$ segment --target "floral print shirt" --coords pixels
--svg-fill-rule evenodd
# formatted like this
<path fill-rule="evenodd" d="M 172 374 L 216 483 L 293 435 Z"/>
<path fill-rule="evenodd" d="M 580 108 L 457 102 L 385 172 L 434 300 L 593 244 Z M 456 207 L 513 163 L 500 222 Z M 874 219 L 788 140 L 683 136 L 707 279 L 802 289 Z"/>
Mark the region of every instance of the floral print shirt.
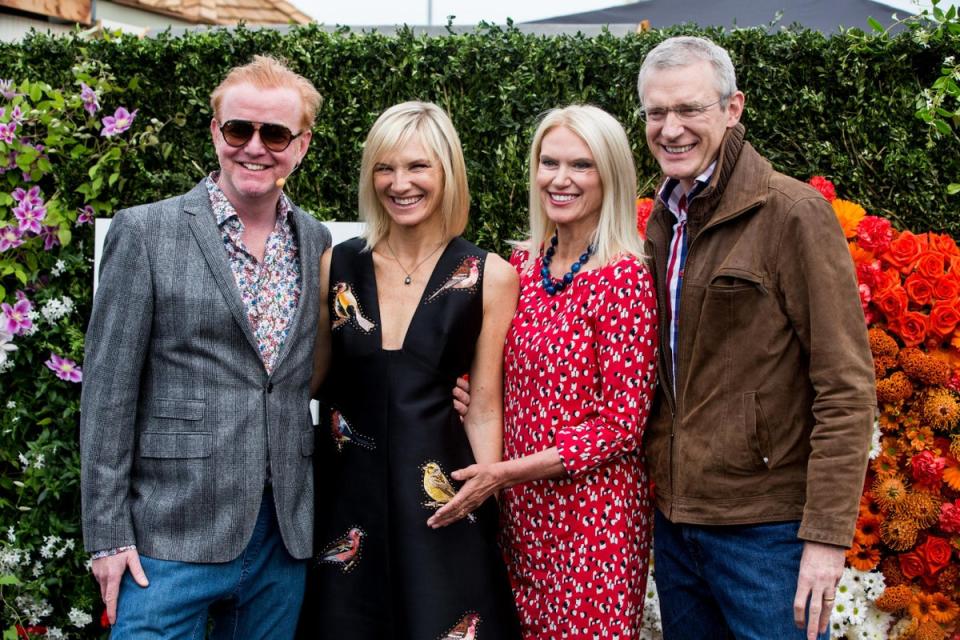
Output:
<path fill-rule="evenodd" d="M 217 224 L 220 229 L 228 260 L 247 313 L 248 321 L 257 341 L 261 359 L 268 374 L 272 372 L 285 341 L 301 295 L 301 270 L 295 233 L 290 220 L 293 205 L 285 194 L 280 197 L 277 208 L 277 219 L 274 229 L 267 238 L 263 262 L 259 262 L 247 249 L 242 240 L 244 226 L 236 211 L 216 182 L 219 174 L 215 172 L 207 178 L 206 185 Z"/>

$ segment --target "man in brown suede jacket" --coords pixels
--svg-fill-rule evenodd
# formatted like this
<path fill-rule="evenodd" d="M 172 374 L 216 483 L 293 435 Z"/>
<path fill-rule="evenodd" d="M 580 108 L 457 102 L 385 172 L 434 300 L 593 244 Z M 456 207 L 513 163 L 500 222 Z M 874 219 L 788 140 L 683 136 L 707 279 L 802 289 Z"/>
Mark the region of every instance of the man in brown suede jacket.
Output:
<path fill-rule="evenodd" d="M 660 385 L 644 442 L 656 493 L 655 562 L 665 638 L 803 638 L 813 639 L 826 630 L 847 546 L 851 544 L 864 477 L 875 403 L 873 367 L 852 264 L 841 229 L 830 206 L 815 189 L 775 171 L 743 137 L 744 94 L 737 90 L 734 70 L 727 51 L 702 38 L 669 38 L 647 54 L 637 81 L 648 145 L 665 175 L 647 231 L 649 257 L 656 281 L 661 322 Z"/>

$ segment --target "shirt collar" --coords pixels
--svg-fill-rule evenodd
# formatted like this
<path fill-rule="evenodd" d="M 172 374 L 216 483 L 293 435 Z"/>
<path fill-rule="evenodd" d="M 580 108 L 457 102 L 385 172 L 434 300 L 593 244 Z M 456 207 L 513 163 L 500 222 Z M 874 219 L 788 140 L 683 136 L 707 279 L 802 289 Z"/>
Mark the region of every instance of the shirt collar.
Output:
<path fill-rule="evenodd" d="M 660 189 L 658 196 L 661 201 L 671 212 L 675 217 L 680 218 L 679 202 L 682 195 L 686 195 L 688 205 L 696 196 L 708 186 L 717 165 L 717 160 L 714 160 L 702 173 L 695 178 L 694 184 L 688 192 L 684 194 L 677 188 L 681 182 L 675 178 L 667 178 Z"/>
<path fill-rule="evenodd" d="M 205 181 L 212 208 L 216 219 L 217 225 L 221 227 L 229 220 L 235 218 L 239 220 L 239 216 L 235 208 L 217 183 L 220 173 L 219 171 L 213 171 L 207 177 Z M 279 223 L 286 223 L 288 217 L 292 210 L 292 203 L 285 193 L 281 193 L 277 206 L 277 218 Z"/>

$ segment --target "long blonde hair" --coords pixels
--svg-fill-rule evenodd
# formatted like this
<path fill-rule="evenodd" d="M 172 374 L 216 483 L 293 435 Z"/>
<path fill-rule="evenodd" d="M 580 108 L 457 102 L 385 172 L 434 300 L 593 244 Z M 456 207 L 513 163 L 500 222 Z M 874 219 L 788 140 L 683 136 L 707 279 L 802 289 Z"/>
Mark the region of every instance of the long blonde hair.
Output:
<path fill-rule="evenodd" d="M 362 157 L 359 181 L 359 217 L 367 223 L 363 235 L 367 249 L 371 250 L 389 231 L 390 217 L 377 196 L 373 182 L 374 169 L 384 156 L 404 145 L 415 137 L 441 166 L 443 173 L 443 190 L 439 204 L 443 221 L 443 232 L 445 240 L 461 234 L 466 227 L 469 213 L 469 191 L 464 158 L 459 137 L 447 113 L 435 104 L 415 101 L 410 101 L 390 107 L 379 116 L 367 136 Z"/>
<path fill-rule="evenodd" d="M 548 111 L 541 120 L 532 140 L 529 161 L 529 206 L 530 228 L 528 239 L 529 256 L 527 266 L 532 265 L 542 247 L 546 246 L 557 227 L 546 215 L 536 183 L 543 137 L 555 127 L 565 127 L 582 139 L 592 153 L 601 181 L 603 192 L 598 225 L 591 241 L 600 264 L 607 264 L 618 255 L 627 254 L 644 259 L 643 247 L 637 231 L 636 214 L 636 199 L 637 183 L 635 165 L 626 133 L 621 124 L 612 116 L 603 110 L 591 105 L 572 105 Z"/>

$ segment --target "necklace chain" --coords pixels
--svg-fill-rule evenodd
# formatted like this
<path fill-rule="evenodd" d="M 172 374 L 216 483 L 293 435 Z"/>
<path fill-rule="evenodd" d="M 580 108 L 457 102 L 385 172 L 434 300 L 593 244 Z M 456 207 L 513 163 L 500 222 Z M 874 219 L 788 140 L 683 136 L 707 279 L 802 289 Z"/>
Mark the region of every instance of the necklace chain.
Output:
<path fill-rule="evenodd" d="M 412 275 L 443 246 L 443 243 L 438 244 L 428 255 L 419 262 L 409 271 L 405 268 L 396 255 L 389 242 L 389 238 L 385 238 L 385 242 L 392 258 L 398 265 L 405 274 L 404 285 L 410 285 L 412 281 Z"/>

